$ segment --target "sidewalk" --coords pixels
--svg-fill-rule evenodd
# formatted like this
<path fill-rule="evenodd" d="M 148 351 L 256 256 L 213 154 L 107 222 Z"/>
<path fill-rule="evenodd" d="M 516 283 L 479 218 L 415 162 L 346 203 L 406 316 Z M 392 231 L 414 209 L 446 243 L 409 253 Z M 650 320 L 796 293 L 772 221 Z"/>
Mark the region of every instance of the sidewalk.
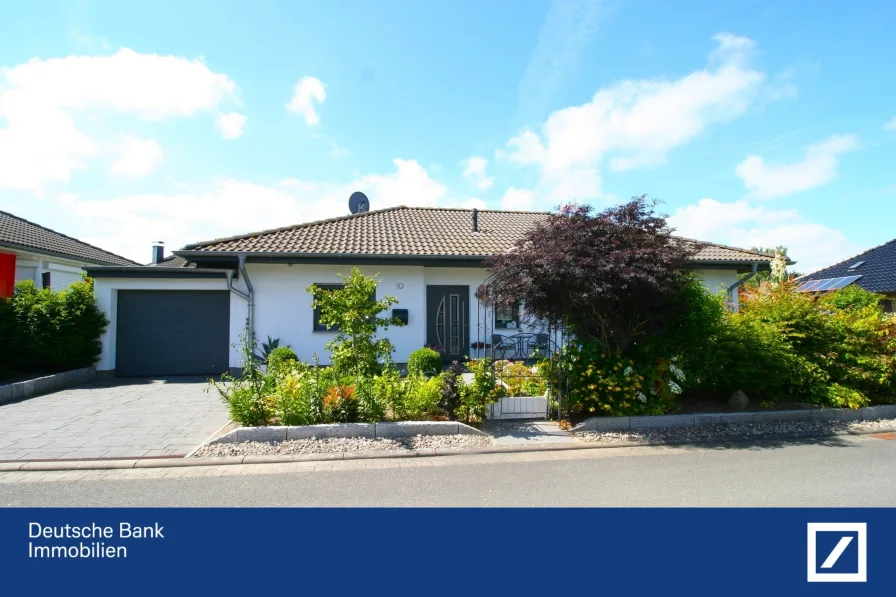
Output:
<path fill-rule="evenodd" d="M 496 420 L 485 422 L 480 429 L 493 437 L 495 445 L 507 445 L 558 444 L 578 444 L 582 443 L 579 439 L 560 429 L 559 424 L 553 421 L 511 420 Z"/>

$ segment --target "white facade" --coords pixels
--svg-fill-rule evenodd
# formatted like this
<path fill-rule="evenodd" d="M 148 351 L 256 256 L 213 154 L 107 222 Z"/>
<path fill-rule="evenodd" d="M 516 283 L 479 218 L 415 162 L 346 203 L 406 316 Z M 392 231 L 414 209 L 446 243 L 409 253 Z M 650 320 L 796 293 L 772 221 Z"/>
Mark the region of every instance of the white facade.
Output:
<path fill-rule="evenodd" d="M 33 280 L 38 289 L 42 288 L 43 274 L 48 272 L 50 276 L 50 287 L 55 291 L 63 290 L 73 283 L 80 281 L 84 272 L 82 268 L 86 262 L 75 260 L 44 256 L 39 254 L 3 248 L 0 252 L 16 254 L 15 283 L 25 280 Z"/>
<path fill-rule="evenodd" d="M 280 339 L 281 345 L 290 345 L 302 360 L 309 361 L 316 352 L 322 364 L 329 362 L 325 344 L 337 334 L 330 331 L 314 331 L 312 303 L 313 299 L 306 289 L 313 284 L 341 283 L 340 273 L 349 274 L 352 265 L 257 264 L 249 263 L 246 267 L 255 292 L 254 329 L 259 343 L 270 337 Z M 394 361 L 405 363 L 410 353 L 426 344 L 426 287 L 430 285 L 469 285 L 469 341 L 487 340 L 485 332 L 494 328 L 493 322 L 482 321 L 493 314 L 484 315 L 474 293 L 489 275 L 485 268 L 403 266 L 358 266 L 367 275 L 378 274 L 380 281 L 376 297 L 393 296 L 399 300 L 393 307 L 409 310 L 408 326 L 391 327 L 382 334 L 389 338 L 395 348 Z M 103 352 L 97 368 L 102 371 L 115 369 L 116 310 L 118 290 L 227 290 L 226 281 L 221 279 L 157 278 L 101 278 L 94 280 L 99 307 L 107 314 L 110 324 L 103 338 Z M 230 298 L 230 367 L 240 367 L 239 337 L 244 332 L 248 315 L 247 301 L 232 292 Z M 735 270 L 708 270 L 697 273 L 712 292 L 732 284 L 739 278 Z M 493 330 L 503 334 L 537 331 L 524 327 L 516 330 Z M 234 280 L 234 285 L 245 292 L 245 280 Z"/>

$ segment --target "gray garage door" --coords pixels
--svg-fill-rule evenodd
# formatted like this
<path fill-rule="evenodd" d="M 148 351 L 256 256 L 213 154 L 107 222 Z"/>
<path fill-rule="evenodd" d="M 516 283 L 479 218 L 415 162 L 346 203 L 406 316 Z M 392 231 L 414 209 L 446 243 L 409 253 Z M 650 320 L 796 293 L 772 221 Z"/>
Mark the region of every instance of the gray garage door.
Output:
<path fill-rule="evenodd" d="M 117 312 L 116 375 L 125 377 L 221 374 L 228 369 L 229 337 L 229 295 L 227 291 L 173 291 L 119 290 Z"/>

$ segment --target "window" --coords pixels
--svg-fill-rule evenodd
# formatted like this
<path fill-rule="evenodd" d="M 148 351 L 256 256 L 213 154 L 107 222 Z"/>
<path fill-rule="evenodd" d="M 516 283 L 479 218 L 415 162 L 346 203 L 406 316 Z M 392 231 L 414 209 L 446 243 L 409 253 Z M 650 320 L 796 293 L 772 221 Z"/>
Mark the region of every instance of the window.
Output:
<path fill-rule="evenodd" d="M 47 288 L 51 288 L 51 273 L 49 272 L 43 272 L 42 275 L 42 288 L 47 289 Z"/>
<path fill-rule="evenodd" d="M 328 329 L 326 325 L 320 323 L 320 308 L 316 307 L 313 311 L 313 331 L 317 332 L 326 331 L 339 332 L 339 326 L 333 326 Z M 314 284 L 323 291 L 340 290 L 344 288 L 344 284 Z"/>
<path fill-rule="evenodd" d="M 329 328 L 320 322 L 320 308 L 314 308 L 313 313 L 313 332 L 338 332 L 340 328 L 338 325 Z M 316 283 L 315 286 L 325 291 L 340 290 L 344 288 L 344 284 L 328 284 Z M 376 300 L 376 292 L 371 297 L 371 302 Z"/>
<path fill-rule="evenodd" d="M 500 329 L 515 328 L 519 327 L 519 303 L 514 303 L 513 305 L 497 307 L 495 313 L 495 327 Z"/>

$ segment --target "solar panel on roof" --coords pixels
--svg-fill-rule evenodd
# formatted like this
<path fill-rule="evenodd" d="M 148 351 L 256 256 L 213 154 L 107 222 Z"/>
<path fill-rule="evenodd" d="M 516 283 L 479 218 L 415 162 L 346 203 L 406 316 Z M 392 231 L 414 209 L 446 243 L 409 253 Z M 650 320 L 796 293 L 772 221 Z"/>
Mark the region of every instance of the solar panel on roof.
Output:
<path fill-rule="evenodd" d="M 832 278 L 834 279 L 829 279 L 819 280 L 820 284 L 815 287 L 813 291 L 819 292 L 833 289 L 833 288 L 840 280 L 840 278 Z"/>
<path fill-rule="evenodd" d="M 797 288 L 797 292 L 826 292 L 841 289 L 851 284 L 862 277 L 861 275 L 835 278 L 807 281 Z"/>
<path fill-rule="evenodd" d="M 852 276 L 848 277 L 839 278 L 836 283 L 830 288 L 827 290 L 837 290 L 845 287 L 851 284 L 860 278 L 862 276 Z"/>

